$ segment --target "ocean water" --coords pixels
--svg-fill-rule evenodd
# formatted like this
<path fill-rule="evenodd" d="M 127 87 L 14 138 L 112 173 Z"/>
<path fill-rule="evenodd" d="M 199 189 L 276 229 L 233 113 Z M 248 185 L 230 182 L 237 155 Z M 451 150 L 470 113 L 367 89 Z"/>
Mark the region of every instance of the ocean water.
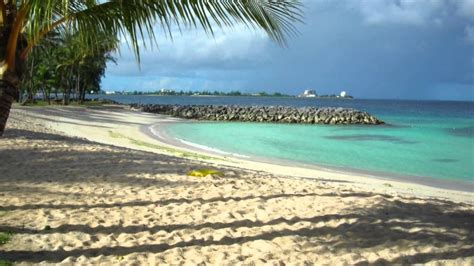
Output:
<path fill-rule="evenodd" d="M 272 158 L 330 167 L 345 168 L 399 175 L 426 177 L 474 182 L 474 102 L 419 101 L 379 100 L 352 100 L 240 97 L 162 97 L 140 96 L 110 96 L 115 100 L 125 103 L 133 103 L 215 104 L 268 105 L 314 106 L 327 107 L 350 107 L 369 112 L 385 121 L 387 126 L 339 126 L 221 122 L 182 123 L 170 125 L 166 129 L 169 135 L 184 141 L 194 143 L 227 152 L 248 156 Z"/>

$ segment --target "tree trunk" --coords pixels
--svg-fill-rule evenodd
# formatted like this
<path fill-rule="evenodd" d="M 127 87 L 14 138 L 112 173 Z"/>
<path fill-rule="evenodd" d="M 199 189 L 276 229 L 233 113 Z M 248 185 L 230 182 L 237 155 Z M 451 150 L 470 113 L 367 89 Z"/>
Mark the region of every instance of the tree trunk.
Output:
<path fill-rule="evenodd" d="M 63 90 L 64 93 L 63 98 L 63 105 L 69 105 L 70 101 L 71 91 L 72 81 L 71 83 L 71 78 L 73 74 L 73 70 L 70 70 L 69 73 L 67 72 L 66 71 L 67 75 L 66 77 L 62 77 L 65 79 L 65 87 Z"/>
<path fill-rule="evenodd" d="M 43 85 L 41 90 L 42 90 L 43 97 L 43 101 L 46 103 L 47 102 L 47 98 L 46 89 Z"/>
<path fill-rule="evenodd" d="M 2 136 L 4 132 L 9 115 L 12 104 L 15 99 L 18 99 L 19 94 L 17 89 L 14 84 L 6 80 L 2 80 L 0 76 L 0 136 Z"/>
<path fill-rule="evenodd" d="M 63 91 L 63 99 L 62 104 L 64 105 L 68 105 L 69 103 L 69 92 L 66 87 Z"/>
<path fill-rule="evenodd" d="M 44 87 L 45 87 L 45 91 L 47 94 L 47 99 L 48 105 L 51 105 L 51 92 L 50 88 L 47 88 L 45 84 Z"/>
<path fill-rule="evenodd" d="M 48 91 L 47 86 L 46 88 L 46 84 L 43 80 L 43 82 L 41 82 L 41 84 L 43 95 L 43 99 L 45 102 L 46 103 L 50 104 L 49 95 L 47 91 Z"/>
<path fill-rule="evenodd" d="M 63 105 L 69 105 L 70 99 L 70 92 L 71 94 L 70 86 L 69 82 L 66 82 L 66 88 L 64 88 L 63 99 Z"/>
<path fill-rule="evenodd" d="M 83 105 L 82 104 L 84 103 L 85 93 L 85 83 L 80 81 L 81 76 L 79 72 L 78 75 L 78 81 L 77 85 L 79 93 L 79 104 Z"/>
<path fill-rule="evenodd" d="M 80 95 L 81 99 L 81 104 L 83 104 L 85 100 L 86 90 L 86 85 L 85 82 L 81 88 L 81 97 Z"/>
<path fill-rule="evenodd" d="M 24 60 L 20 56 L 20 50 L 22 47 L 26 47 L 26 38 L 21 33 L 18 37 L 15 47 L 15 58 L 16 64 L 13 64 L 14 68 L 4 64 L 7 56 L 8 41 L 9 41 L 13 23 L 16 17 L 16 1 L 4 1 L 6 9 L 6 17 L 3 17 L 3 24 L 0 28 L 0 137 L 3 135 L 10 112 L 13 101 L 19 99 L 19 89 L 24 68 L 23 69 Z"/>

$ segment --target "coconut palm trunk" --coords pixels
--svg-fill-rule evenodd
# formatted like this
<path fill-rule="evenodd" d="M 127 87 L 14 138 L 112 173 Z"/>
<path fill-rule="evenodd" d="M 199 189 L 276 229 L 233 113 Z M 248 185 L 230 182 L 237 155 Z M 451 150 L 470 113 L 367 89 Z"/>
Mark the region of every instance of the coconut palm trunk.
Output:
<path fill-rule="evenodd" d="M 9 115 L 12 104 L 18 97 L 17 98 L 18 92 L 18 88 L 14 85 L 13 84 L 8 82 L 4 77 L 0 76 L 1 79 L 0 84 L 0 136 L 3 135 L 5 128 Z"/>
<path fill-rule="evenodd" d="M 19 23 L 18 15 L 22 16 L 17 11 L 15 1 L 11 0 L 0 0 L 0 136 L 3 135 L 10 111 L 13 102 L 19 98 L 19 87 L 21 79 L 21 67 L 23 60 L 19 59 L 20 50 L 17 48 L 24 43 L 24 39 L 21 33 L 21 23 Z"/>
<path fill-rule="evenodd" d="M 14 101 L 19 100 L 19 96 L 20 92 L 19 88 L 21 80 L 21 74 L 22 72 L 21 67 L 24 61 L 16 57 L 15 67 L 12 69 L 5 67 L 5 70 L 0 71 L 0 136 L 2 136 L 8 119 L 11 107 Z"/>

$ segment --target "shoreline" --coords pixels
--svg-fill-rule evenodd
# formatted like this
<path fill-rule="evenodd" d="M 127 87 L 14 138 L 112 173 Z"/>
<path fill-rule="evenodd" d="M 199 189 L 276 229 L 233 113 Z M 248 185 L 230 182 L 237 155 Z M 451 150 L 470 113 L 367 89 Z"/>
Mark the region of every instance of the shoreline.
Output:
<path fill-rule="evenodd" d="M 10 239 L 0 246 L 0 260 L 17 264 L 148 265 L 164 264 L 255 265 L 264 264 L 281 265 L 286 263 L 327 265 L 340 264 L 356 265 L 387 264 L 438 264 L 473 265 L 474 261 L 474 193 L 441 189 L 413 183 L 381 180 L 354 173 L 343 173 L 264 163 L 189 151 L 158 141 L 140 129 L 160 122 L 167 123 L 177 121 L 168 117 L 134 112 L 119 106 L 30 108 L 14 106 L 4 136 L 0 141 L 0 194 L 0 234 Z M 208 168 L 220 174 L 202 176 L 189 173 Z"/>
<path fill-rule="evenodd" d="M 164 115 L 152 114 L 131 110 L 119 105 L 109 105 L 101 108 L 65 107 L 40 108 L 30 107 L 16 107 L 15 110 L 27 113 L 40 120 L 50 127 L 69 136 L 84 138 L 96 142 L 139 150 L 182 157 L 185 151 L 190 159 L 256 171 L 261 171 L 278 176 L 319 180 L 332 180 L 339 182 L 349 183 L 365 191 L 377 191 L 381 193 L 394 193 L 422 197 L 439 197 L 457 201 L 474 203 L 474 195 L 471 191 L 457 190 L 448 184 L 448 188 L 431 183 L 429 185 L 424 182 L 417 183 L 412 181 L 398 178 L 393 179 L 380 176 L 352 171 L 342 171 L 319 167 L 311 167 L 292 162 L 289 166 L 279 162 L 259 162 L 227 155 L 225 156 L 206 151 L 196 150 L 160 140 L 147 130 L 142 129 L 161 123 L 167 123 L 179 121 L 188 122 L 190 121 Z M 94 117 L 111 117 L 103 121 L 94 121 Z M 50 119 L 53 115 L 56 119 Z"/>
<path fill-rule="evenodd" d="M 186 143 L 181 140 L 169 135 L 166 131 L 166 127 L 170 124 L 179 123 L 201 123 L 201 121 L 191 121 L 183 119 L 177 119 L 172 121 L 162 122 L 152 125 L 139 127 L 141 131 L 149 136 L 157 138 L 160 142 L 191 151 L 220 156 L 230 157 L 235 160 L 240 160 L 258 162 L 273 165 L 282 165 L 288 167 L 294 167 L 303 168 L 320 171 L 325 171 L 335 173 L 361 175 L 371 178 L 378 179 L 384 181 L 398 181 L 428 186 L 436 188 L 452 190 L 455 191 L 470 192 L 474 191 L 474 182 L 458 180 L 444 179 L 402 174 L 388 173 L 383 171 L 367 170 L 345 167 L 319 165 L 316 163 L 308 163 L 275 158 L 269 158 L 261 156 L 253 156 L 238 154 L 203 145 L 196 143 Z M 207 121 L 203 123 L 213 123 Z"/>

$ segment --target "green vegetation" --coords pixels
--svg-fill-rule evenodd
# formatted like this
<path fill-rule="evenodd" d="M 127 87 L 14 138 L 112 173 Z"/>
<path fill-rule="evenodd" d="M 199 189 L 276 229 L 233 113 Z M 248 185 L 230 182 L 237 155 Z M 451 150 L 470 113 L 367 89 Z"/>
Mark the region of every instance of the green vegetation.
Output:
<path fill-rule="evenodd" d="M 13 235 L 11 232 L 0 232 L 0 246 L 5 244 L 8 243 Z M 13 263 L 7 260 L 4 260 L 0 258 L 0 266 L 8 266 L 13 265 Z M 8 212 L 0 211 L 0 217 L 5 216 L 7 213 Z"/>
<path fill-rule="evenodd" d="M 276 92 L 271 94 L 266 92 L 252 93 L 248 93 L 237 91 L 224 92 L 220 91 L 212 91 L 214 92 L 203 90 L 205 91 L 177 91 L 169 89 L 170 90 L 163 90 L 156 91 L 140 91 L 124 92 L 120 94 L 127 95 L 146 95 L 169 96 L 252 96 L 275 97 L 293 97 L 293 96 Z"/>
<path fill-rule="evenodd" d="M 11 261 L 0 259 L 0 266 L 10 266 L 14 265 Z"/>
<path fill-rule="evenodd" d="M 188 176 L 199 177 L 204 177 L 208 175 L 224 176 L 225 175 L 221 172 L 216 170 L 210 169 L 196 169 L 198 170 L 193 170 L 188 172 L 187 174 Z"/>
<path fill-rule="evenodd" d="M 109 136 L 113 138 L 129 138 L 119 133 L 113 132 L 114 131 L 109 131 Z"/>
<path fill-rule="evenodd" d="M 45 96 L 45 101 L 49 101 L 51 93 L 62 92 L 63 103 L 68 104 L 72 97 L 81 101 L 86 90 L 97 87 L 110 54 L 118 45 L 117 41 L 120 37 L 128 42 L 128 46 L 132 49 L 139 63 L 141 47 L 156 46 L 156 29 L 172 38 L 174 28 L 201 28 L 211 36 L 215 27 L 228 27 L 241 23 L 251 28 L 258 28 L 264 30 L 272 40 L 284 45 L 286 35 L 294 35 L 296 31 L 293 24 L 301 21 L 302 8 L 299 0 L 284 1 L 262 0 L 208 1 L 197 1 L 129 0 L 125 1 L 99 0 L 80 1 L 76 0 L 24 0 L 22 1 L 0 1 L 0 104 L 0 137 L 3 133 L 11 106 L 20 93 L 20 88 L 27 92 L 27 99 L 31 99 L 34 92 L 41 90 Z M 150 42 L 145 42 L 148 37 Z"/>
<path fill-rule="evenodd" d="M 62 104 L 67 105 L 71 102 L 82 104 L 85 99 L 86 92 L 99 91 L 101 79 L 105 73 L 107 62 L 115 60 L 110 54 L 118 45 L 118 41 L 114 39 L 104 36 L 100 47 L 94 50 L 89 49 L 81 43 L 79 34 L 59 33 L 53 32 L 39 44 L 31 53 L 26 61 L 25 68 L 25 73 L 20 88 L 20 100 L 25 104 L 36 104 L 37 100 L 35 96 L 39 93 L 42 95 L 44 105 L 57 104 Z M 55 98 L 53 102 L 51 98 Z"/>
<path fill-rule="evenodd" d="M 109 131 L 109 136 L 113 138 L 121 138 L 129 140 L 132 144 L 139 146 L 151 148 L 157 150 L 180 157 L 195 159 L 204 160 L 216 160 L 223 161 L 220 158 L 203 155 L 196 153 L 189 152 L 183 151 L 176 149 L 163 146 L 150 143 L 139 140 L 134 139 L 113 131 Z"/>
<path fill-rule="evenodd" d="M 10 242 L 11 236 L 12 238 L 12 233 L 8 232 L 0 232 L 0 245 L 6 244 L 9 240 Z"/>

